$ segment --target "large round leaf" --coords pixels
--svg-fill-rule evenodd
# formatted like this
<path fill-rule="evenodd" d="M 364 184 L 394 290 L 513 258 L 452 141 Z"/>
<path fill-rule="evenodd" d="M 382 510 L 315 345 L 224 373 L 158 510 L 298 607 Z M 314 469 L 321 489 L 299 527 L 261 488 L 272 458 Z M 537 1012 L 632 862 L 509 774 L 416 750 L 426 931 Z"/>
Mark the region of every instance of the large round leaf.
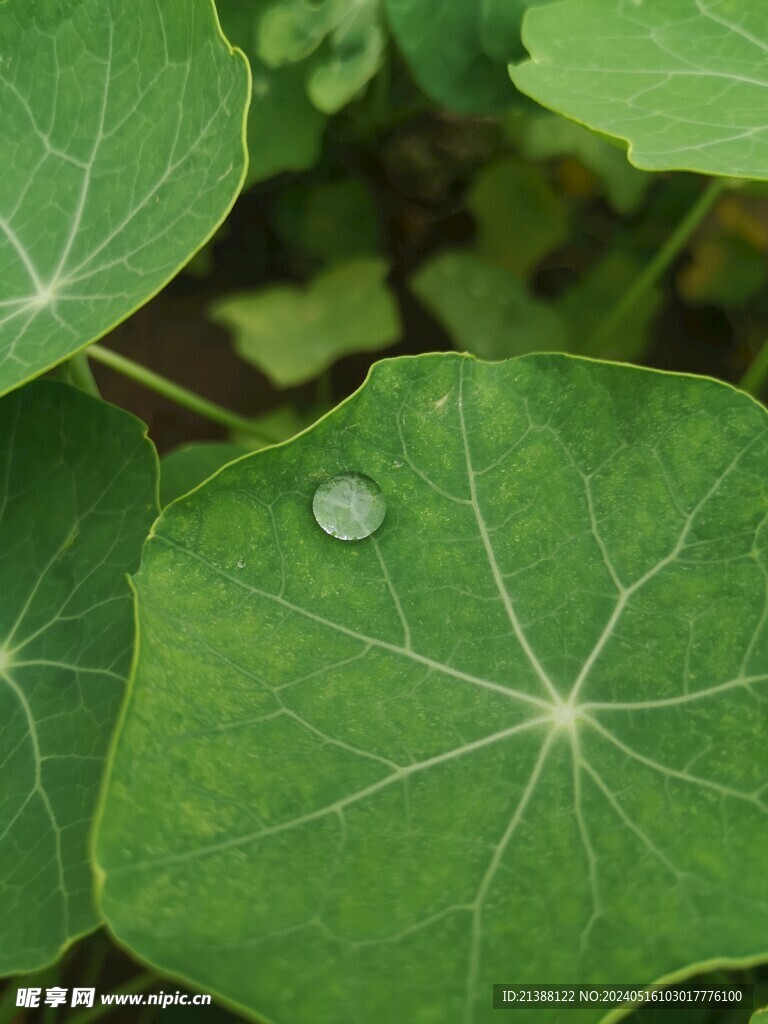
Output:
<path fill-rule="evenodd" d="M 0 400 L 0 682 L 0 889 L 4 906 L 0 920 L 0 974 L 31 970 L 58 956 L 66 942 L 97 925 L 87 839 L 106 752 L 130 665 L 134 626 L 126 572 L 135 570 L 144 539 L 156 512 L 157 459 L 143 425 L 132 416 L 61 384 L 48 381 L 34 383 Z"/>
<path fill-rule="evenodd" d="M 0 147 L 4 162 L 0 192 L 0 394 L 69 356 L 107 331 L 156 293 L 210 236 L 229 211 L 245 174 L 243 127 L 249 92 L 249 73 L 242 55 L 231 50 L 220 32 L 211 0 L 169 3 L 156 0 L 9 0 L 0 6 Z"/>
<path fill-rule="evenodd" d="M 360 392 L 298 439 L 236 462 L 165 512 L 153 530 L 137 580 L 141 649 L 108 784 L 96 848 L 103 910 L 118 939 L 139 955 L 270 1020 L 300 1024 L 493 1022 L 492 982 L 651 981 L 718 958 L 745 960 L 768 952 L 764 853 L 768 839 L 765 753 L 768 743 L 768 417 L 751 398 L 715 382 L 557 356 L 533 356 L 491 365 L 454 354 L 381 362 Z M 319 483 L 346 471 L 365 473 L 383 488 L 389 511 L 379 531 L 360 543 L 333 540 L 312 520 L 312 496 Z"/>
<path fill-rule="evenodd" d="M 524 22 L 523 41 L 532 59 L 511 69 L 516 86 L 539 102 L 597 130 L 628 141 L 631 162 L 646 170 L 685 169 L 720 175 L 768 179 L 768 22 L 764 0 L 584 0 L 564 0 L 529 11 Z"/>

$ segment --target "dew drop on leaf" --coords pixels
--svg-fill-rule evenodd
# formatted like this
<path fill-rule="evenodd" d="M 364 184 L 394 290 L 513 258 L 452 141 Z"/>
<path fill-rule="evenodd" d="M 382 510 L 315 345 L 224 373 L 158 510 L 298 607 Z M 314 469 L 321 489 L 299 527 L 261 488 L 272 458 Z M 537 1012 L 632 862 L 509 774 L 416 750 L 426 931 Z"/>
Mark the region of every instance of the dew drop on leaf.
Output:
<path fill-rule="evenodd" d="M 360 540 L 370 536 L 382 523 L 386 513 L 386 500 L 379 485 L 368 476 L 354 471 L 338 475 L 324 482 L 317 488 L 313 500 L 313 511 L 316 521 L 325 532 L 336 539 L 347 541 Z"/>
<path fill-rule="evenodd" d="M 238 559 L 237 564 L 236 562 L 237 566 L 238 569 L 242 569 L 245 567 L 245 563 L 243 559 Z"/>

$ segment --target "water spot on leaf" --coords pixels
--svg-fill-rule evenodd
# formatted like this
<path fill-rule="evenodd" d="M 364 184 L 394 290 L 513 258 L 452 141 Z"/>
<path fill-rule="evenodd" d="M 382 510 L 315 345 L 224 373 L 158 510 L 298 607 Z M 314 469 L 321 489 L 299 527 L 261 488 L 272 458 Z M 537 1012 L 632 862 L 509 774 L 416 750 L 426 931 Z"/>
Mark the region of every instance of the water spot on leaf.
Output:
<path fill-rule="evenodd" d="M 394 468 L 402 468 L 403 464 L 403 460 L 401 459 L 395 459 L 392 464 Z"/>
<path fill-rule="evenodd" d="M 368 476 L 355 472 L 348 472 L 334 477 L 321 484 L 316 490 L 313 501 L 313 511 L 316 521 L 325 532 L 336 539 L 347 541 L 360 540 L 370 536 L 383 522 L 386 512 L 386 500 L 379 485 Z"/>
<path fill-rule="evenodd" d="M 239 558 L 236 564 L 238 569 L 243 569 L 245 566 L 245 561 Z"/>

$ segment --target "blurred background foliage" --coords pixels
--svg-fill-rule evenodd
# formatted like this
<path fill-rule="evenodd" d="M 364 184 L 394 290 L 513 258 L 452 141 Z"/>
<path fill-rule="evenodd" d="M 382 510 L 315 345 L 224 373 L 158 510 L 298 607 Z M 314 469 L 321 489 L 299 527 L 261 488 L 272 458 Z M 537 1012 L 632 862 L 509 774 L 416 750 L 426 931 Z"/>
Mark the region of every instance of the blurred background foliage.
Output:
<path fill-rule="evenodd" d="M 169 288 L 110 336 L 108 345 L 256 421 L 247 444 L 287 439 L 360 385 L 372 360 L 383 356 L 455 348 L 491 360 L 542 350 L 557 350 L 739 381 L 768 335 L 768 184 L 726 180 L 668 266 L 638 293 L 630 309 L 606 327 L 618 304 L 667 243 L 671 232 L 707 192 L 708 178 L 688 173 L 646 173 L 629 164 L 623 146 L 533 103 L 513 87 L 501 55 L 523 56 L 519 21 L 528 2 L 457 0 L 451 11 L 453 34 L 440 19 L 440 48 L 429 29 L 443 0 L 328 0 L 307 6 L 304 0 L 218 0 L 223 28 L 253 63 L 254 93 L 248 128 L 250 167 L 247 186 L 227 223 Z M 98 366 L 97 375 L 103 393 L 144 416 L 162 452 L 195 440 L 230 440 L 224 431 Z M 200 464 L 208 472 L 213 456 L 209 447 Z"/>
<path fill-rule="evenodd" d="M 250 168 L 246 188 L 226 224 L 171 285 L 107 338 L 107 346 L 239 413 L 248 429 L 233 434 L 101 364 L 94 367 L 102 395 L 142 416 L 163 456 L 162 504 L 192 488 L 226 462 L 266 443 L 285 440 L 306 427 L 361 384 L 372 361 L 383 356 L 456 348 L 490 360 L 553 349 L 740 381 L 768 336 L 768 183 L 724 181 L 719 191 L 707 193 L 707 179 L 688 173 L 643 173 L 628 162 L 624 147 L 534 104 L 512 87 L 505 63 L 524 55 L 519 33 L 522 14 L 535 0 L 419 0 L 217 0 L 223 28 L 253 64 L 254 94 L 248 125 Z M 225 1009 L 23 1010 L 14 1005 L 18 985 L 93 984 L 101 991 L 176 991 L 177 985 L 146 973 L 98 933 L 79 942 L 49 971 L 7 982 L 0 993 L 0 1022 L 123 1020 L 235 1020 Z M 756 984 L 756 1006 L 768 1001 L 768 971 L 759 968 L 702 975 L 696 981 Z M 642 289 L 635 287 L 692 208 L 703 201 L 693 229 Z M 747 1024 L 749 1011 L 711 1006 L 683 1012 L 686 1024 Z M 677 1024 L 683 1011 L 660 1009 L 632 1014 L 632 1024 Z M 621 308 L 632 288 L 637 290 L 630 308 Z"/>

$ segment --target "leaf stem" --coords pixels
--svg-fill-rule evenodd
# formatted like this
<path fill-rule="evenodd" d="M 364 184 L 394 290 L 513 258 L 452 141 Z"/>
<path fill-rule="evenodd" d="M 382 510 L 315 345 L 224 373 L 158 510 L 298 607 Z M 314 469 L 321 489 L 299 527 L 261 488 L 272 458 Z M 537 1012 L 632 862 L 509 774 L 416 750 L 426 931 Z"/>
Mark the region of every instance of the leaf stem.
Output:
<path fill-rule="evenodd" d="M 226 427 L 233 431 L 244 433 L 266 444 L 275 443 L 275 438 L 269 436 L 255 425 L 250 419 L 241 416 L 201 396 L 136 362 L 110 349 L 94 343 L 87 351 L 91 358 L 132 379 L 161 395 L 211 421 Z"/>
<path fill-rule="evenodd" d="M 768 339 L 765 340 L 739 382 L 739 387 L 757 397 L 762 391 L 768 378 Z"/>
<path fill-rule="evenodd" d="M 101 396 L 89 363 L 87 351 L 83 351 L 75 354 L 67 361 L 66 366 L 67 375 L 70 383 L 84 392 L 95 397 Z"/>
<path fill-rule="evenodd" d="M 602 320 L 587 342 L 587 350 L 599 354 L 607 342 L 642 297 L 663 275 L 683 249 L 722 193 L 730 184 L 729 178 L 718 178 L 712 179 L 652 259 Z"/>

